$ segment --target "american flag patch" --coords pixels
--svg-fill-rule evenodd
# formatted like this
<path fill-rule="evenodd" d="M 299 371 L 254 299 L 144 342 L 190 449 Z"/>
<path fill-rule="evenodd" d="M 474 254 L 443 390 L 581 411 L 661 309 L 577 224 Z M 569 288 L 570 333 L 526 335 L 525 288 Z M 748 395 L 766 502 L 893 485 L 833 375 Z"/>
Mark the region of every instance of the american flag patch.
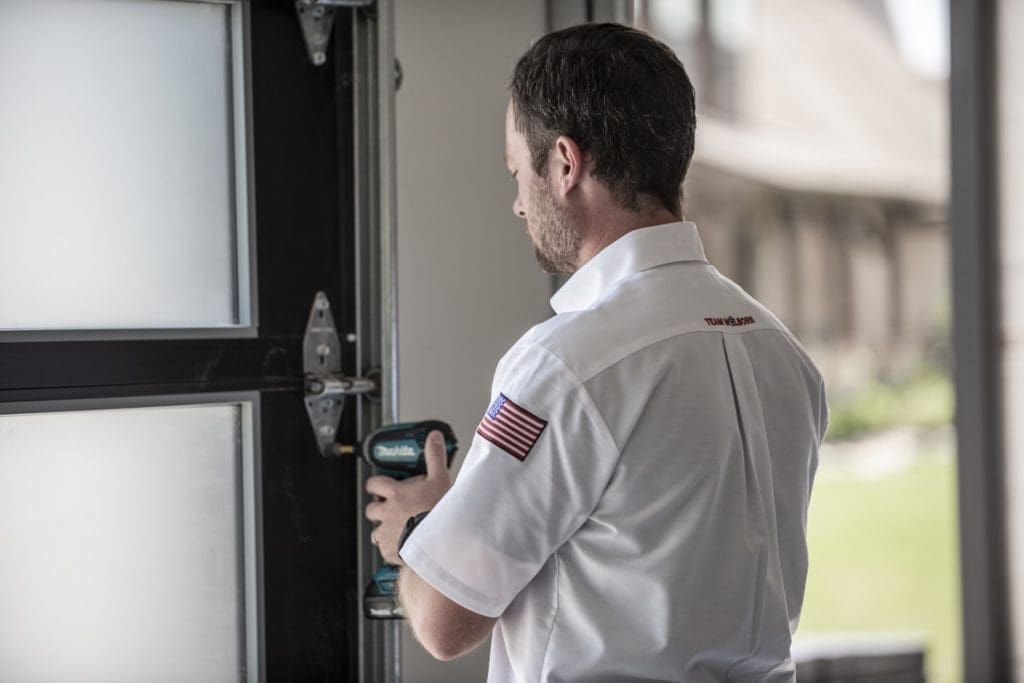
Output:
<path fill-rule="evenodd" d="M 486 413 L 477 429 L 477 434 L 522 461 L 529 454 L 545 427 L 547 423 L 515 403 L 503 394 L 499 394 Z"/>

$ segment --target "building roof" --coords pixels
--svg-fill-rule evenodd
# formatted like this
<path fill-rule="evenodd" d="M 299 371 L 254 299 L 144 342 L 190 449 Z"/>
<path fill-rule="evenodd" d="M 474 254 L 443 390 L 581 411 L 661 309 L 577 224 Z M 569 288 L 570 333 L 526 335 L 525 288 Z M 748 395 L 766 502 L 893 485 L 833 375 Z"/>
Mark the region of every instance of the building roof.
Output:
<path fill-rule="evenodd" d="M 784 189 L 944 203 L 948 187 L 946 83 L 918 76 L 901 56 L 890 29 L 856 0 L 811 3 L 804 0 L 762 0 L 756 4 L 755 28 L 737 59 L 737 111 L 729 118 L 708 110 L 700 111 L 694 162 Z"/>

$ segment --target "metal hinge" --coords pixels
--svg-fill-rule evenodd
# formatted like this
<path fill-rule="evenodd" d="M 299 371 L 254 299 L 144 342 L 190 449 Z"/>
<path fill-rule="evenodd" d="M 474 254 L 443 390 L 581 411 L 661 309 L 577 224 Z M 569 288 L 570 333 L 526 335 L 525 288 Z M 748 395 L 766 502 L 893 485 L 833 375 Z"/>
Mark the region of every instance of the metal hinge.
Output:
<path fill-rule="evenodd" d="M 374 395 L 378 389 L 378 381 L 373 377 L 349 377 L 341 374 L 341 344 L 326 295 L 322 292 L 316 292 L 303 343 L 303 362 L 305 378 L 305 403 L 307 412 L 321 453 L 328 457 L 338 455 L 342 450 L 336 444 L 337 430 L 347 396 Z"/>
<path fill-rule="evenodd" d="M 366 7 L 374 4 L 374 0 L 295 0 L 296 12 L 310 59 L 314 65 L 319 66 L 326 62 L 326 55 L 333 27 L 335 8 L 353 8 Z"/>

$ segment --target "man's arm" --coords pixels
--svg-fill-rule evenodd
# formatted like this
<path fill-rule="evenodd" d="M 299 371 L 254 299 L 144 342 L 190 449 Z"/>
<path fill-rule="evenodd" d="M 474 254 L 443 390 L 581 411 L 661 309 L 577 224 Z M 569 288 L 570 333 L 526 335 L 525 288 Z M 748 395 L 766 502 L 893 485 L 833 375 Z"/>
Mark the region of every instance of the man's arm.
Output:
<path fill-rule="evenodd" d="M 367 491 L 379 499 L 366 507 L 366 517 L 377 524 L 372 536 L 384 559 L 394 565 L 404 565 L 398 554 L 398 543 L 408 518 L 425 510 L 431 509 L 451 486 L 443 435 L 435 430 L 429 434 L 425 446 L 426 475 L 399 481 L 383 476 L 371 477 L 367 482 Z M 399 597 L 414 633 L 421 644 L 435 658 L 446 661 L 468 652 L 484 640 L 494 626 L 496 619 L 478 614 L 452 601 L 405 566 L 400 573 Z"/>
<path fill-rule="evenodd" d="M 401 569 L 398 593 L 408 621 L 418 641 L 436 659 L 446 661 L 456 658 L 470 651 L 484 641 L 495 625 L 496 618 L 484 616 L 465 608 L 451 600 L 431 586 L 407 566 Z"/>

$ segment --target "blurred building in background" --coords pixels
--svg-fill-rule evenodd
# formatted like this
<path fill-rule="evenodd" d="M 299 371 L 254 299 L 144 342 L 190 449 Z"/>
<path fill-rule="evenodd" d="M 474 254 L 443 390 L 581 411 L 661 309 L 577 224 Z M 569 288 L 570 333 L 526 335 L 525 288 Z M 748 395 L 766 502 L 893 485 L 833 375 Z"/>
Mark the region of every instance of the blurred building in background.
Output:
<path fill-rule="evenodd" d="M 869 379 L 900 380 L 917 373 L 925 364 L 945 364 L 948 341 L 948 267 L 945 75 L 917 70 L 901 51 L 897 29 L 884 0 L 849 0 L 812 3 L 790 0 L 650 0 L 636 4 L 635 22 L 672 46 L 686 65 L 697 90 L 699 117 L 695 158 L 686 183 L 685 213 L 699 225 L 711 262 L 772 309 L 805 344 L 823 370 L 833 397 L 852 391 Z"/>

